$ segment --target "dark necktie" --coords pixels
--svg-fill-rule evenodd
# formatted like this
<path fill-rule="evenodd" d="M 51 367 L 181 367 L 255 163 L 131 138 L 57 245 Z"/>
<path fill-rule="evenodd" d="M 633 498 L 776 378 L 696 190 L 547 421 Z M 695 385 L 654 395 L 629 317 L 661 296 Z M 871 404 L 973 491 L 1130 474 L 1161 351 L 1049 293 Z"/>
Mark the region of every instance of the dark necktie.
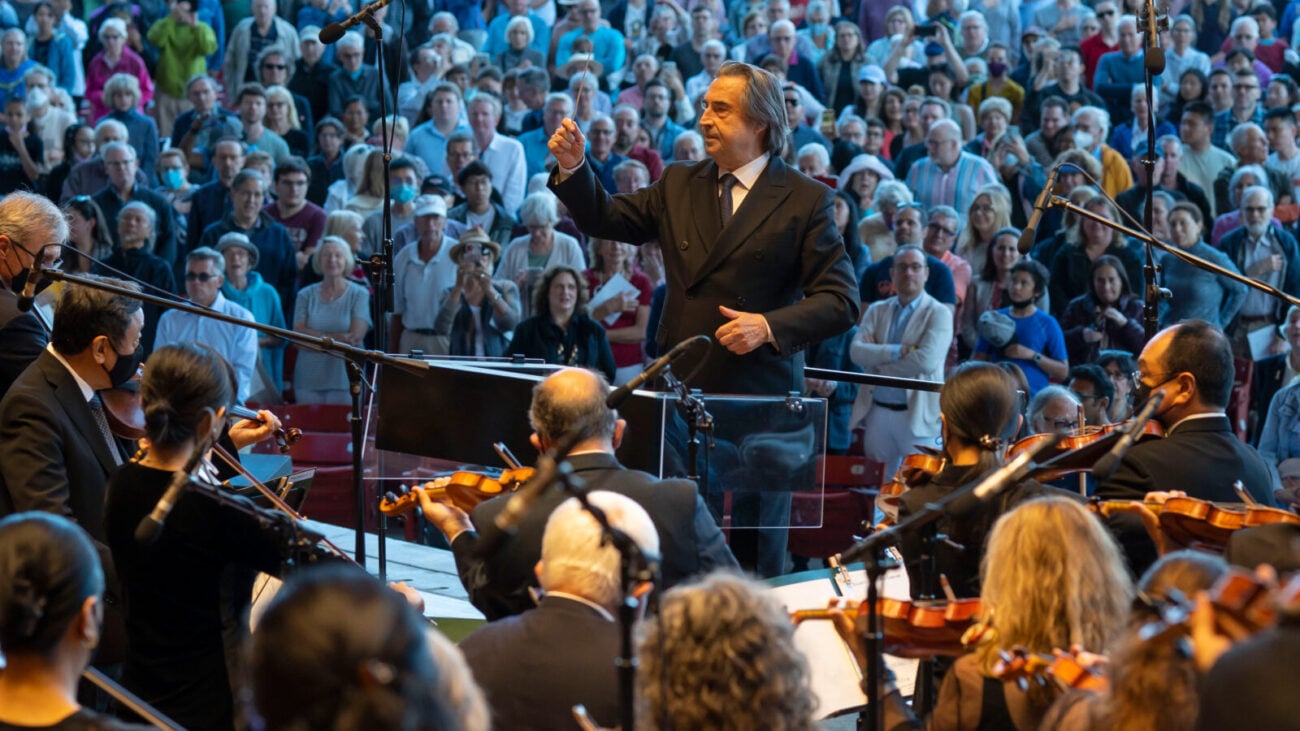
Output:
<path fill-rule="evenodd" d="M 721 216 L 721 220 L 723 228 L 727 227 L 733 216 L 733 198 L 732 191 L 738 180 L 733 174 L 727 173 L 721 177 L 720 181 L 721 189 L 720 204 Z"/>
<path fill-rule="evenodd" d="M 88 403 L 102 437 L 106 443 L 115 465 L 122 465 L 122 456 L 120 450 L 108 424 L 99 395 L 96 393 Z"/>

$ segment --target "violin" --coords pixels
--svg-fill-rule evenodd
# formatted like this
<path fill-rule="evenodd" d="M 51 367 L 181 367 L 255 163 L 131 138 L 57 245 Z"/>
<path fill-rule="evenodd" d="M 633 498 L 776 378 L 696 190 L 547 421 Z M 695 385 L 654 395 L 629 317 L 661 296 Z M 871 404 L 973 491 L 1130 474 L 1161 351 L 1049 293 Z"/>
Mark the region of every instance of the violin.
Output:
<path fill-rule="evenodd" d="M 400 495 L 389 492 L 385 494 L 379 505 L 380 512 L 389 517 L 403 515 L 420 507 L 419 493 L 423 492 L 434 500 L 452 505 L 466 512 L 470 512 L 479 504 L 496 496 L 514 491 L 534 477 L 536 471 L 528 466 L 515 469 L 506 469 L 497 477 L 485 473 L 469 471 L 458 471 L 438 478 L 409 490 L 404 485 Z"/>
<path fill-rule="evenodd" d="M 876 499 L 876 505 L 887 517 L 877 528 L 888 527 L 896 521 L 899 505 L 899 497 L 914 486 L 928 480 L 941 471 L 946 464 L 946 455 L 939 450 L 929 447 L 918 447 L 922 451 L 906 455 L 891 481 L 881 486 Z"/>
<path fill-rule="evenodd" d="M 1109 446 L 1102 449 L 1093 457 L 1091 448 L 1099 446 L 1113 434 L 1121 434 L 1129 429 L 1131 425 L 1130 421 L 1097 426 L 1085 426 L 1064 435 L 1055 447 L 1055 455 L 1043 461 L 1053 463 L 1053 468 L 1032 473 L 1035 479 L 1053 481 L 1065 475 L 1080 472 L 1090 472 L 1093 464 Z M 1048 433 L 1028 435 L 1008 447 L 1005 457 L 1008 462 L 1026 451 L 1032 451 L 1055 435 Z M 1139 441 L 1150 438 L 1163 438 L 1163 428 L 1154 421 L 1147 421 Z M 1076 460 L 1061 460 L 1063 456 L 1072 453 L 1081 458 Z"/>
<path fill-rule="evenodd" d="M 1239 640 L 1275 625 L 1282 614 L 1293 614 L 1300 594 L 1300 577 L 1294 577 L 1280 589 L 1266 582 L 1254 573 L 1238 568 L 1232 568 L 1218 579 L 1208 592 L 1210 603 L 1214 610 L 1216 630 L 1235 641 Z M 1185 642 L 1191 631 L 1191 619 L 1194 607 L 1192 600 L 1176 594 L 1164 602 L 1159 620 L 1144 625 L 1139 631 L 1139 637 L 1145 641 L 1168 641 Z"/>
<path fill-rule="evenodd" d="M 878 603 L 885 639 L 885 651 L 889 654 L 906 658 L 929 658 L 939 656 L 957 657 L 967 651 L 962 637 L 971 629 L 982 606 L 978 597 L 951 600 L 916 601 L 882 598 Z M 796 626 L 807 620 L 834 620 L 837 612 L 854 619 L 866 613 L 865 602 L 837 598 L 829 601 L 828 606 L 822 609 L 797 610 L 791 613 L 791 620 Z"/>
<path fill-rule="evenodd" d="M 1051 655 L 1029 652 L 1024 646 L 1018 646 L 1009 651 L 1001 651 L 992 671 L 994 677 L 1005 682 L 1014 682 L 1021 691 L 1028 691 L 1030 680 L 1042 685 L 1053 680 L 1062 690 L 1079 689 L 1097 692 L 1105 691 L 1109 684 L 1105 676 L 1079 662 L 1076 656 L 1058 651 Z"/>
<path fill-rule="evenodd" d="M 1093 501 L 1089 506 L 1104 517 L 1120 513 L 1138 514 L 1161 555 L 1177 548 L 1199 545 L 1221 552 L 1235 530 L 1280 522 L 1300 523 L 1300 515 L 1284 510 L 1256 504 L 1239 503 L 1218 503 L 1179 494 L 1157 496 L 1150 496 L 1144 501 L 1129 500 Z"/>

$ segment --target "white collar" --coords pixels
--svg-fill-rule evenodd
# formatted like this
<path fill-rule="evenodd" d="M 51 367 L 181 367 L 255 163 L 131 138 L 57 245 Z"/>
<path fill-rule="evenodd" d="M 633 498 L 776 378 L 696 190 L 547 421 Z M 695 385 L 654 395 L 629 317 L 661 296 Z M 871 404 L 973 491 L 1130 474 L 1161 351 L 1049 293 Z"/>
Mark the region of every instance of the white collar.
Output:
<path fill-rule="evenodd" d="M 55 349 L 52 344 L 47 344 L 46 349 L 60 364 L 64 366 L 73 377 L 81 391 L 86 402 L 91 401 L 95 395 L 95 391 L 91 385 L 81 377 L 78 373 L 64 357 Z"/>
<path fill-rule="evenodd" d="M 751 190 L 759 177 L 765 169 L 771 157 L 770 151 L 765 153 L 738 168 L 729 172 L 736 177 L 739 183 L 747 190 Z M 719 178 L 727 172 L 719 166 Z"/>

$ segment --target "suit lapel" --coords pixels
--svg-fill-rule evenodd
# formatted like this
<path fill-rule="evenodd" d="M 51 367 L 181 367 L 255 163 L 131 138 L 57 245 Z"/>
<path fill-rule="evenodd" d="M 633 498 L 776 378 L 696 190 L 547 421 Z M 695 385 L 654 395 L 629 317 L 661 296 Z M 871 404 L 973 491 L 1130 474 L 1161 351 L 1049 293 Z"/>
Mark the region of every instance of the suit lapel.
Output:
<path fill-rule="evenodd" d="M 785 163 L 777 157 L 772 157 L 767 166 L 741 204 L 728 227 L 717 235 L 702 265 L 692 273 L 688 286 L 693 286 L 719 266 L 737 249 L 741 247 L 791 193 L 786 176 L 787 172 Z M 717 196 L 716 185 L 714 181 L 712 195 Z M 719 222 L 715 227 L 720 226 L 720 218 L 714 218 Z"/>
<path fill-rule="evenodd" d="M 701 166 L 691 178 L 689 183 L 690 207 L 697 214 L 693 216 L 697 237 L 697 244 L 690 244 L 683 252 L 683 256 L 688 262 L 688 271 L 694 271 L 704 262 L 709 251 L 715 246 L 721 227 L 718 187 L 718 170 L 716 164 L 711 163 Z"/>
<path fill-rule="evenodd" d="M 109 450 L 109 446 L 100 434 L 99 427 L 75 379 L 70 372 L 49 353 L 42 353 L 42 370 L 53 391 L 55 398 L 73 426 L 93 452 L 96 459 L 107 475 L 115 469 L 116 464 Z"/>

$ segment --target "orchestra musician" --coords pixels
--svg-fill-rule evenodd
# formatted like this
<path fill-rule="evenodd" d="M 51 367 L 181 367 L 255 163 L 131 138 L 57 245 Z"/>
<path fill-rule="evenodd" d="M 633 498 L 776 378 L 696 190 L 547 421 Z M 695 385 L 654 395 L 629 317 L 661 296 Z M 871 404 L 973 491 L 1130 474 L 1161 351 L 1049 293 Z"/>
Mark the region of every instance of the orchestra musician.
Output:
<path fill-rule="evenodd" d="M 1164 396 L 1152 419 L 1163 427 L 1165 438 L 1145 440 L 1134 445 L 1122 458 L 1116 472 L 1097 486 L 1096 495 L 1104 500 L 1142 500 L 1151 492 L 1184 491 L 1191 497 L 1217 502 L 1240 502 L 1232 483 L 1239 479 L 1248 493 L 1262 505 L 1273 506 L 1274 473 L 1254 448 L 1236 438 L 1225 412 L 1233 384 L 1234 366 L 1230 343 L 1221 330 L 1202 320 L 1189 320 L 1162 330 L 1144 346 L 1138 360 L 1134 406 L 1135 412 L 1156 392 Z M 1108 518 L 1136 574 L 1155 562 L 1154 546 L 1135 515 L 1121 515 Z"/>
<path fill-rule="evenodd" d="M 663 583 L 669 587 L 690 577 L 718 568 L 736 568 L 736 561 L 693 484 L 687 480 L 658 480 L 651 475 L 622 467 L 614 453 L 624 436 L 625 422 L 604 403 L 611 388 L 599 373 L 570 367 L 552 374 L 534 388 L 530 414 L 533 445 L 543 452 L 564 441 L 565 436 L 577 431 L 583 435 L 570 452 L 569 464 L 590 490 L 605 490 L 631 497 L 649 513 L 661 538 Z M 474 556 L 480 530 L 492 523 L 511 496 L 500 496 L 480 504 L 470 515 L 451 505 L 433 500 L 424 490 L 419 492 L 423 515 L 445 535 L 456 558 L 458 571 L 471 601 L 490 621 L 535 607 L 529 588 L 537 585 L 534 568 L 541 554 L 542 537 L 548 515 L 565 498 L 561 490 L 551 489 L 536 501 L 511 541 L 495 555 L 485 559 Z"/>
<path fill-rule="evenodd" d="M 45 197 L 18 190 L 0 198 L 0 398 L 19 375 L 41 352 L 50 338 L 34 314 L 18 311 L 18 291 L 22 289 L 37 257 L 42 257 L 45 266 L 52 266 L 61 256 L 61 246 L 55 245 L 38 250 L 47 244 L 57 244 L 69 238 L 68 226 L 62 212 Z"/>
<path fill-rule="evenodd" d="M 125 600 L 128 653 L 123 673 L 123 685 L 188 729 L 234 729 L 234 706 L 222 618 L 246 616 L 252 593 L 253 575 L 239 568 L 280 575 L 282 539 L 253 516 L 190 490 L 180 495 L 155 542 L 137 540 L 137 529 L 167 491 L 176 471 L 185 469 L 196 450 L 208 451 L 224 430 L 227 408 L 236 401 L 234 369 L 211 347 L 202 343 L 161 346 L 151 355 L 139 388 L 147 435 L 141 440 L 143 456 L 122 466 L 108 482 L 104 507 L 104 533 L 118 571 Z"/>

